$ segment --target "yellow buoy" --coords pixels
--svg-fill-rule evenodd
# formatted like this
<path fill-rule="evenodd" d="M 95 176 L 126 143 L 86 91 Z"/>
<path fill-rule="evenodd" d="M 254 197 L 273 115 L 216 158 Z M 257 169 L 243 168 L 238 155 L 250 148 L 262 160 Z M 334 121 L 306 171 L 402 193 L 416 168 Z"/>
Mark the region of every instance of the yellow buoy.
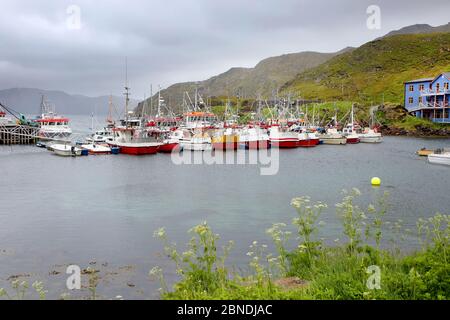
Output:
<path fill-rule="evenodd" d="M 371 184 L 374 186 L 380 186 L 381 182 L 381 179 L 377 177 L 373 177 L 371 180 Z"/>

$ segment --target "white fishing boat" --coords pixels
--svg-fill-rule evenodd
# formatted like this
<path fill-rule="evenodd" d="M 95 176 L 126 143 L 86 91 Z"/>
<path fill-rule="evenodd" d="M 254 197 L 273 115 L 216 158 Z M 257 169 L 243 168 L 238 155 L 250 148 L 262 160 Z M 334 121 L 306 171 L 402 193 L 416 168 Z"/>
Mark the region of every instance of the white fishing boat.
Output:
<path fill-rule="evenodd" d="M 347 143 L 347 138 L 341 134 L 334 128 L 329 128 L 331 129 L 327 129 L 325 133 L 321 134 L 318 135 L 320 140 L 325 144 L 332 145 L 346 145 Z"/>
<path fill-rule="evenodd" d="M 113 141 L 114 139 L 114 135 L 112 129 L 112 128 L 105 127 L 104 129 L 100 130 L 97 131 L 90 136 L 86 138 L 86 141 L 90 143 L 108 143 Z"/>
<path fill-rule="evenodd" d="M 266 149 L 270 147 L 270 140 L 266 130 L 259 127 L 248 127 L 241 130 L 239 134 L 239 147 L 247 149 Z"/>
<path fill-rule="evenodd" d="M 85 144 L 81 145 L 81 148 L 87 150 L 89 154 L 110 154 L 111 152 L 111 148 L 108 146 L 103 145 L 94 143 L 90 143 L 92 144 Z"/>
<path fill-rule="evenodd" d="M 185 129 L 183 130 L 176 130 L 174 133 L 173 138 L 178 139 L 180 145 L 183 150 L 198 151 L 207 151 L 212 150 L 212 144 L 211 137 L 206 133 L 199 130 L 193 131 Z"/>
<path fill-rule="evenodd" d="M 80 156 L 82 155 L 82 149 L 78 148 L 78 147 L 67 144 L 51 144 L 51 149 L 54 153 L 55 154 L 59 156 L 69 157 Z"/>
<path fill-rule="evenodd" d="M 14 124 L 13 120 L 9 119 L 11 118 L 6 117 L 6 112 L 2 111 L 4 110 L 0 108 L 0 125 L 10 125 Z"/>
<path fill-rule="evenodd" d="M 375 130 L 368 128 L 366 128 L 363 133 L 359 133 L 358 135 L 361 143 L 379 143 L 383 141 L 381 133 L 375 131 Z"/>
<path fill-rule="evenodd" d="M 46 100 L 44 96 L 42 96 L 41 107 L 41 116 L 34 120 L 40 126 L 39 135 L 42 139 L 48 138 L 49 139 L 61 139 L 68 138 L 72 134 L 72 130 L 69 126 L 69 119 L 56 114 L 54 107 L 50 106 Z"/>
<path fill-rule="evenodd" d="M 435 164 L 450 165 L 450 152 L 443 152 L 440 150 L 438 150 L 434 152 L 436 153 L 429 154 L 428 157 L 428 161 L 431 163 Z"/>

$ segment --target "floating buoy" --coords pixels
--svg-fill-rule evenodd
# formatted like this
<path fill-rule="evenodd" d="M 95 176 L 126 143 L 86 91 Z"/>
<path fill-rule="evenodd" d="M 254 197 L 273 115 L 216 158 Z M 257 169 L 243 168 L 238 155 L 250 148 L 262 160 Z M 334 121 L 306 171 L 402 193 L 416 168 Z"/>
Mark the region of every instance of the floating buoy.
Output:
<path fill-rule="evenodd" d="M 371 180 L 371 184 L 374 186 L 380 186 L 381 182 L 381 179 L 377 177 L 373 177 Z"/>

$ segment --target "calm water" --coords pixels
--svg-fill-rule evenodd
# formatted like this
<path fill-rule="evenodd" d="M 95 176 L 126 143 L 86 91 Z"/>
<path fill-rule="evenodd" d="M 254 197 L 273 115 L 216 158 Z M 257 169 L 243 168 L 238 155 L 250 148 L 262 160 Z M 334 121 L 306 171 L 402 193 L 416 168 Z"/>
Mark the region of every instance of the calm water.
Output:
<path fill-rule="evenodd" d="M 386 219 L 403 219 L 405 227 L 413 227 L 418 217 L 426 217 L 438 212 L 449 212 L 450 167 L 432 165 L 413 153 L 421 147 L 450 147 L 449 139 L 430 140 L 399 137 L 386 137 L 384 143 L 377 145 L 365 144 L 342 146 L 322 146 L 310 149 L 283 150 L 280 155 L 280 170 L 276 176 L 260 176 L 258 166 L 252 165 L 188 165 L 178 166 L 173 164 L 168 155 L 137 157 L 123 155 L 74 158 L 60 158 L 44 150 L 29 146 L 0 147 L 0 287 L 5 286 L 8 276 L 20 274 L 29 275 L 28 280 L 41 279 L 51 292 L 50 297 L 56 297 L 65 290 L 65 264 L 77 264 L 84 268 L 90 265 L 103 271 L 99 291 L 106 298 L 119 294 L 127 298 L 157 298 L 159 284 L 148 280 L 148 270 L 157 265 L 164 268 L 169 281 L 174 279 L 173 270 L 165 257 L 161 256 L 161 243 L 152 237 L 153 231 L 162 226 L 166 227 L 169 237 L 181 245 L 188 240 L 187 229 L 206 220 L 224 240 L 235 240 L 236 244 L 230 259 L 232 263 L 244 268 L 248 260 L 245 255 L 252 240 L 269 243 L 265 230 L 275 222 L 289 223 L 296 213 L 290 206 L 290 200 L 295 196 L 306 195 L 329 204 L 331 208 L 342 199 L 341 189 L 357 187 L 364 193 L 359 202 L 365 206 L 385 191 L 389 191 L 391 207 Z M 333 210 L 328 210 L 322 218 L 326 223 L 323 234 L 330 241 L 340 237 L 340 225 Z M 90 119 L 78 117 L 73 122 L 77 130 L 89 131 Z M 382 188 L 371 188 L 369 181 L 375 175 L 382 179 Z M 402 246 L 414 247 L 414 238 Z"/>

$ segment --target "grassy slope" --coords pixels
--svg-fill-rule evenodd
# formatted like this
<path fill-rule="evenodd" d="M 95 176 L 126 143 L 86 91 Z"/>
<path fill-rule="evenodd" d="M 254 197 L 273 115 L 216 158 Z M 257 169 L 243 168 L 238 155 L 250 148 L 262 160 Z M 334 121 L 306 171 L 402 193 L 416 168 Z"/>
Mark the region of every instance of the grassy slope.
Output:
<path fill-rule="evenodd" d="M 353 51 L 342 54 L 317 67 L 301 73 L 293 80 L 283 86 L 282 91 L 300 93 L 303 98 L 319 98 L 325 100 L 347 100 L 356 101 L 364 104 L 381 103 L 383 93 L 385 102 L 403 103 L 403 83 L 408 80 L 425 77 L 432 77 L 441 72 L 450 70 L 450 33 L 438 33 L 436 34 L 410 35 L 397 35 L 370 42 Z"/>

